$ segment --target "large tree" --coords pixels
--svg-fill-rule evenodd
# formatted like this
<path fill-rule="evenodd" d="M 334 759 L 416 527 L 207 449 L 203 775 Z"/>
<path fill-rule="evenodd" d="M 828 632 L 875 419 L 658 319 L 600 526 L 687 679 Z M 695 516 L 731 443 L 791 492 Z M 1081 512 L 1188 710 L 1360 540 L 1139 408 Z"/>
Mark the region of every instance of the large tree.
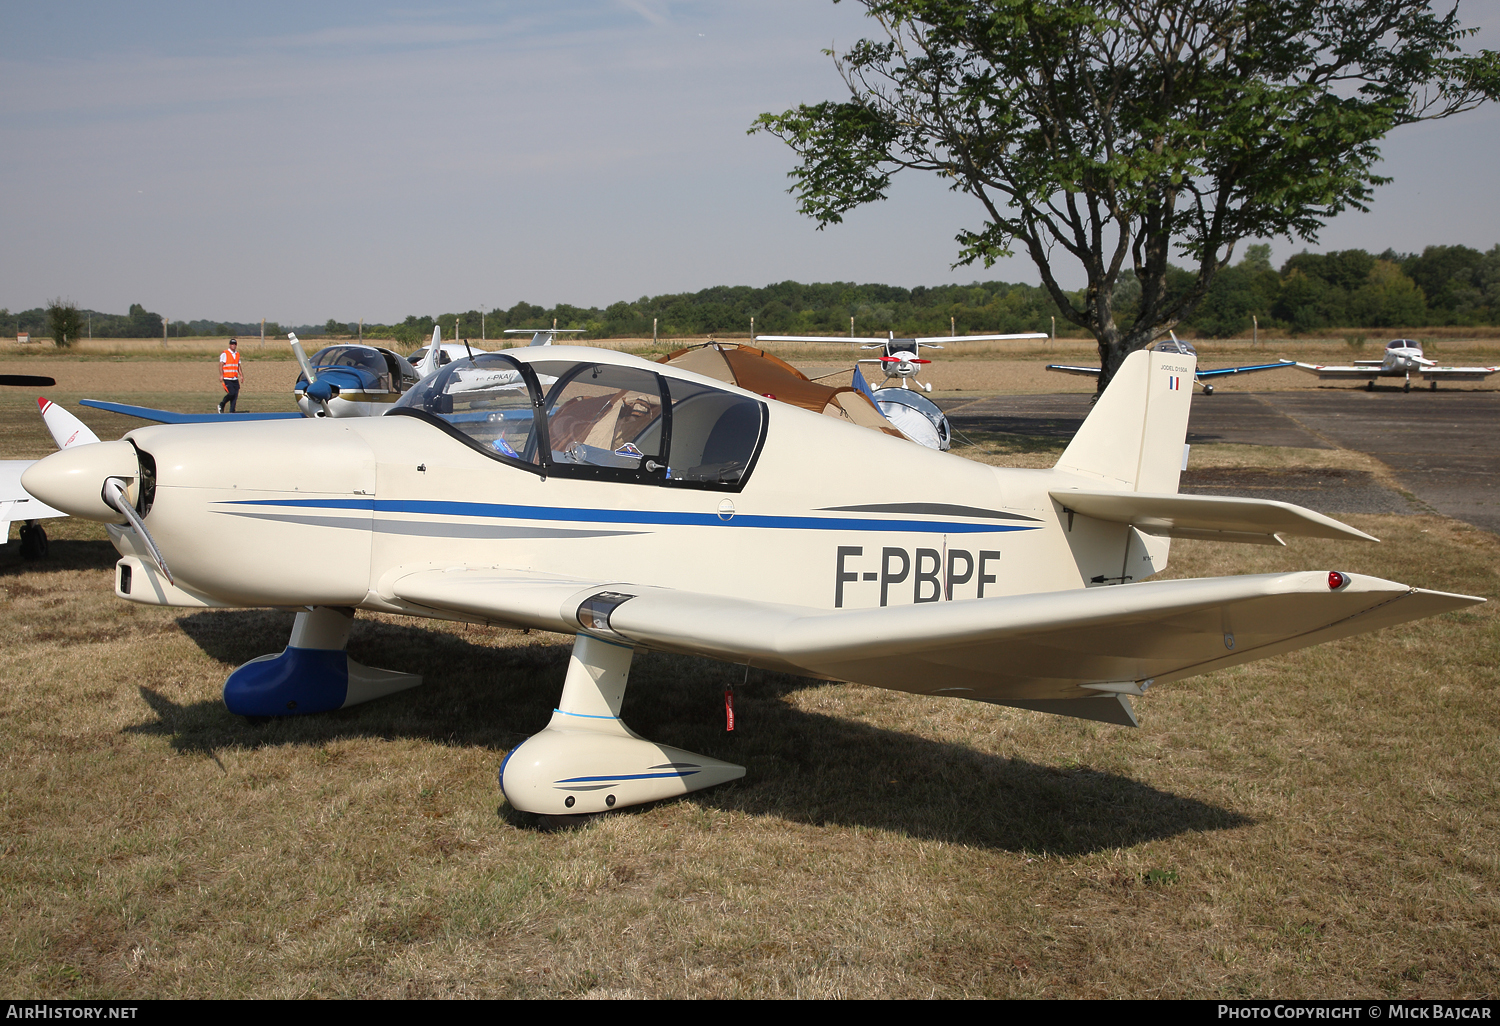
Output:
<path fill-rule="evenodd" d="M 49 301 L 46 309 L 48 325 L 55 345 L 59 347 L 67 347 L 77 340 L 83 329 L 83 318 L 75 302 L 60 297 Z"/>
<path fill-rule="evenodd" d="M 1323 221 L 1348 207 L 1364 210 L 1377 184 L 1378 141 L 1397 126 L 1465 111 L 1500 93 L 1500 54 L 1464 54 L 1456 4 L 1445 14 L 1410 0 L 859 0 L 882 31 L 834 57 L 851 96 L 759 117 L 751 131 L 768 131 L 790 144 L 802 162 L 791 174 L 801 210 L 824 227 L 859 205 L 886 198 L 892 175 L 902 169 L 935 172 L 983 205 L 984 225 L 959 232 L 959 265 L 1010 255 L 1014 244 L 1025 248 L 1064 317 L 1096 336 L 1103 365 L 1101 390 L 1129 352 L 1144 347 L 1191 314 L 1242 239 L 1282 237 L 1314 240 Z M 1132 270 L 1141 292 L 1129 322 L 1116 323 L 1115 285 Z M 1057 282 L 1062 261 L 1081 263 L 1088 285 L 1072 294 Z M 1169 258 L 1189 263 L 1192 287 L 1168 289 Z"/>

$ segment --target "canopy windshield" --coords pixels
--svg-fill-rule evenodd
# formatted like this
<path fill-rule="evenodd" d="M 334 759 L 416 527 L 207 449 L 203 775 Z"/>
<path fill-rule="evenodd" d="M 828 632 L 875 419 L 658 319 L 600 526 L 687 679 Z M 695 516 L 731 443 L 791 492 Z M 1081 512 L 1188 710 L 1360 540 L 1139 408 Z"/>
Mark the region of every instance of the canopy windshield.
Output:
<path fill-rule="evenodd" d="M 765 406 L 751 398 L 701 384 L 667 378 L 648 368 L 576 360 L 523 362 L 497 353 L 456 360 L 411 389 L 393 412 L 411 411 L 432 417 L 482 451 L 556 475 L 736 491 L 748 475 L 762 441 Z"/>

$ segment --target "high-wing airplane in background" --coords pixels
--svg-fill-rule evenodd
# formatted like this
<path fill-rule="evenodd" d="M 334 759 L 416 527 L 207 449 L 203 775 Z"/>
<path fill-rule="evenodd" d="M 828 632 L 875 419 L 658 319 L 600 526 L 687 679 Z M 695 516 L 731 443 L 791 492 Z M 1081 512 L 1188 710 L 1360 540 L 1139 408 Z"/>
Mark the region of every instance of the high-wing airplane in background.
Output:
<path fill-rule="evenodd" d="M 886 433 L 901 436 L 931 448 L 947 451 L 951 440 L 947 419 L 935 405 L 916 392 L 897 388 L 871 391 L 856 366 L 851 386 L 833 386 L 814 381 L 784 361 L 758 348 L 717 341 L 676 350 L 657 361 L 733 384 L 763 396 Z M 889 401 L 895 398 L 905 399 L 905 404 Z"/>
<path fill-rule="evenodd" d="M 849 337 L 756 335 L 756 342 L 785 342 L 815 344 L 858 344 L 861 350 L 879 349 L 883 351 L 881 356 L 856 362 L 878 364 L 886 380 L 898 380 L 900 388 L 911 388 L 913 382 L 917 388 L 930 393 L 932 385 L 917 380 L 921 368 L 932 362 L 920 355 L 922 348 L 943 349 L 946 344 L 1002 340 L 1037 339 L 1049 337 L 1044 333 L 994 334 L 938 337 L 896 338 L 891 331 L 885 339 Z"/>
<path fill-rule="evenodd" d="M 635 651 L 688 653 L 766 669 L 1124 724 L 1136 721 L 1129 699 L 1151 686 L 1482 602 L 1336 570 L 1186 580 L 1146 581 L 1166 566 L 1173 537 L 1277 544 L 1282 534 L 1373 541 L 1370 536 L 1315 512 L 1277 501 L 1177 494 L 1195 359 L 1179 352 L 1141 351 L 1130 355 L 1052 470 L 994 469 L 765 397 L 705 375 L 608 350 L 536 346 L 459 361 L 422 380 L 385 417 L 142 427 L 122 439 L 51 454 L 25 472 L 25 487 L 57 509 L 117 526 L 116 595 L 131 601 L 169 606 L 300 608 L 288 647 L 237 668 L 224 683 L 227 708 L 245 716 L 281 716 L 334 710 L 421 683 L 417 675 L 362 667 L 344 651 L 356 608 L 571 633 L 574 652 L 549 726 L 508 753 L 500 769 L 501 790 L 516 809 L 543 814 L 593 813 L 677 795 L 744 775 L 744 768 L 642 739 L 619 716 Z"/>
<path fill-rule="evenodd" d="M 1395 339 L 1387 343 L 1383 357 L 1378 360 L 1356 360 L 1352 366 L 1320 365 L 1289 361 L 1285 363 L 1305 372 L 1316 374 L 1320 380 L 1365 380 L 1367 390 L 1373 391 L 1378 378 L 1391 377 L 1404 378 L 1404 391 L 1410 392 L 1412 375 L 1417 374 L 1430 383 L 1430 389 L 1435 391 L 1441 381 L 1484 381 L 1489 375 L 1500 372 L 1500 366 L 1475 366 L 1471 367 L 1441 366 L 1425 357 L 1419 340 Z"/>
<path fill-rule="evenodd" d="M 1282 359 L 1274 363 L 1210 369 L 1195 369 L 1194 384 L 1202 388 L 1205 395 L 1213 395 L 1215 388 L 1214 382 L 1220 378 L 1246 373 L 1284 368 L 1294 366 L 1296 361 Z M 1101 370 L 1097 366 L 1047 365 L 1046 370 L 1098 378 Z M 1157 347 L 1165 351 L 1173 351 L 1196 357 L 1196 349 L 1190 343 L 1179 340 L 1172 333 L 1170 340 L 1157 343 Z"/>

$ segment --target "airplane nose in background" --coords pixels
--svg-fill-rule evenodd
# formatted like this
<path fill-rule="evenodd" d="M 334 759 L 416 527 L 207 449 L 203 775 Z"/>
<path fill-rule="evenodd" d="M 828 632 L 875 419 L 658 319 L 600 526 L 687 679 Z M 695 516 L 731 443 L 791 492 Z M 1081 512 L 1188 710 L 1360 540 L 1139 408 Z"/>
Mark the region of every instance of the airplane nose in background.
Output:
<path fill-rule="evenodd" d="M 29 494 L 60 511 L 76 517 L 109 523 L 121 521 L 121 514 L 105 503 L 102 492 L 106 480 L 112 477 L 132 479 L 141 473 L 135 447 L 128 441 L 111 441 L 83 445 L 59 451 L 37 462 L 22 474 L 21 484 Z"/>

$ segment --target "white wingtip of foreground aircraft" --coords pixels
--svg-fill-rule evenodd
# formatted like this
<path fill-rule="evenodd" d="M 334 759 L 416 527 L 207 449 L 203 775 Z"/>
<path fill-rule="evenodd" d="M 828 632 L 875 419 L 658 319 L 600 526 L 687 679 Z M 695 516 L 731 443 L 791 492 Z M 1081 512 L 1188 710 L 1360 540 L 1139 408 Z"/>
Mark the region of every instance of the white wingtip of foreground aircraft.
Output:
<path fill-rule="evenodd" d="M 35 558 L 46 554 L 48 546 L 45 530 L 35 521 L 67 516 L 30 495 L 22 486 L 21 477 L 36 461 L 0 461 L 0 546 L 7 542 L 11 523 L 16 520 L 23 521 L 20 542 L 23 558 Z M 100 441 L 98 437 L 71 412 L 39 396 L 38 407 L 45 425 L 60 450 Z"/>
<path fill-rule="evenodd" d="M 1052 470 L 995 469 L 791 406 L 690 371 L 607 350 L 539 346 L 477 356 L 423 379 L 387 417 L 141 427 L 120 441 L 73 448 L 43 459 L 25 473 L 26 488 L 61 511 L 117 525 L 116 595 L 135 602 L 172 606 L 301 608 L 287 649 L 237 668 L 224 683 L 227 708 L 249 717 L 318 713 L 419 684 L 420 676 L 360 667 L 343 651 L 356 609 L 550 630 L 576 637 L 561 696 L 548 727 L 507 754 L 500 773 L 502 791 L 516 809 L 543 814 L 594 813 L 678 795 L 743 775 L 743 768 L 641 739 L 619 717 L 636 651 L 688 653 L 766 669 L 1125 724 L 1136 722 L 1130 699 L 1147 687 L 1482 602 L 1336 570 L 1155 582 L 1175 537 L 1276 544 L 1284 534 L 1372 541 L 1371 536 L 1304 508 L 1274 501 L 1178 494 L 1195 358 L 1175 351 L 1131 354 Z"/>

